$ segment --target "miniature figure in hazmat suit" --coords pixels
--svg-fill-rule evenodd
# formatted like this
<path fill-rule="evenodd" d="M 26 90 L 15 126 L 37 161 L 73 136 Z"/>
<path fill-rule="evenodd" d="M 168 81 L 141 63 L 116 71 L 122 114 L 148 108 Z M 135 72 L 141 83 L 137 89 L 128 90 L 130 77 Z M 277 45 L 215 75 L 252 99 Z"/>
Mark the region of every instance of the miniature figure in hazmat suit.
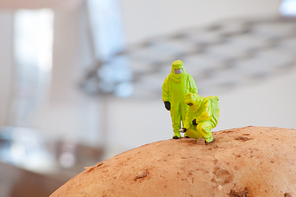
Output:
<path fill-rule="evenodd" d="M 181 132 L 186 132 L 187 137 L 199 139 L 200 136 L 205 139 L 206 143 L 211 143 L 214 139 L 212 135 L 211 129 L 217 126 L 219 118 L 219 98 L 216 96 L 202 97 L 196 94 L 188 93 L 185 97 L 185 102 L 189 107 L 187 114 L 185 119 L 184 128 L 180 129 Z"/>
<path fill-rule="evenodd" d="M 187 93 L 197 93 L 197 88 L 195 82 L 192 77 L 188 74 L 184 68 L 182 61 L 178 60 L 172 63 L 172 67 L 171 72 L 166 78 L 163 84 L 162 89 L 162 98 L 164 102 L 166 109 L 170 111 L 172 122 L 173 131 L 174 133 L 173 138 L 178 140 L 181 136 L 180 134 L 181 124 L 181 120 L 184 127 L 185 116 L 189 107 L 184 103 L 184 98 Z M 186 133 L 185 136 L 186 138 Z"/>

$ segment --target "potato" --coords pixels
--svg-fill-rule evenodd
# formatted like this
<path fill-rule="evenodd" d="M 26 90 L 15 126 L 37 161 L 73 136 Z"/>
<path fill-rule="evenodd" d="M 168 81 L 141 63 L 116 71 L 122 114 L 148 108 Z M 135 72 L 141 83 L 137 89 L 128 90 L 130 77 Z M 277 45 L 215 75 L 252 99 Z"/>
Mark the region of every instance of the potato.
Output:
<path fill-rule="evenodd" d="M 128 151 L 90 167 L 69 181 L 52 194 L 51 197 L 85 196 L 89 197 L 126 196 L 153 196 L 190 196 L 211 197 L 216 196 L 249 197 L 296 197 L 296 130 L 291 129 L 264 127 L 246 127 L 213 132 L 214 142 L 206 145 L 202 138 L 198 140 L 190 138 L 172 139 L 151 143 Z"/>

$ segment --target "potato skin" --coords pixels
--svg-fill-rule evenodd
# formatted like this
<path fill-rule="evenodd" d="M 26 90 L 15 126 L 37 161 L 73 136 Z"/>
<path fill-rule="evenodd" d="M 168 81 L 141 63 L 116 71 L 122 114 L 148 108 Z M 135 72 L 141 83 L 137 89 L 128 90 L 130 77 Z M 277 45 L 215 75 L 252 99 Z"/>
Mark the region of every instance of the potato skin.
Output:
<path fill-rule="evenodd" d="M 92 166 L 70 180 L 53 193 L 51 197 L 70 197 L 125 196 L 201 196 L 205 197 L 244 196 L 276 197 L 291 196 L 296 196 L 296 130 L 270 127 L 250 127 L 245 127 L 213 132 L 214 142 L 210 144 L 204 144 L 204 141 L 190 138 L 173 139 L 155 142 L 128 151 Z"/>

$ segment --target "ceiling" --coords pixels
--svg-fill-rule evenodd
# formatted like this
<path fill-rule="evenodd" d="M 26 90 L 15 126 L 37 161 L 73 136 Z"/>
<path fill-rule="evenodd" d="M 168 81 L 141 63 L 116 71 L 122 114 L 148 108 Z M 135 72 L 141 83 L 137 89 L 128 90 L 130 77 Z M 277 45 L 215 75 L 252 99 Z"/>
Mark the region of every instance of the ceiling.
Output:
<path fill-rule="evenodd" d="M 75 7 L 85 0 L 0 0 L 0 9 L 32 9 L 51 8 L 70 8 Z"/>

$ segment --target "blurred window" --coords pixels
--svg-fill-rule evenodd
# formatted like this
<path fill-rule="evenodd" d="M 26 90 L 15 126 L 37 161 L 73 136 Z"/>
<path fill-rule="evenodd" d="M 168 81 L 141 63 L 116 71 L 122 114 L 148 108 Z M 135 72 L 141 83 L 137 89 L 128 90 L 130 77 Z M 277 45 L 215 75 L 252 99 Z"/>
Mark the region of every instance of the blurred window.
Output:
<path fill-rule="evenodd" d="M 280 7 L 280 13 L 284 16 L 292 17 L 296 17 L 296 0 L 283 0 Z"/>
<path fill-rule="evenodd" d="M 13 105 L 13 124 L 17 126 L 31 126 L 28 120 L 31 114 L 38 106 L 44 97 L 48 89 L 52 63 L 53 24 L 53 12 L 48 9 L 43 9 L 41 10 L 20 10 L 15 13 L 14 22 L 14 56 L 16 64 L 16 69 L 17 79 L 14 89 L 15 94 L 14 97 L 15 99 Z"/>
<path fill-rule="evenodd" d="M 88 7 L 91 25 L 91 28 L 95 46 L 96 54 L 99 59 L 103 61 L 107 61 L 112 56 L 124 48 L 124 40 L 122 20 L 119 4 L 117 0 L 88 0 Z"/>
<path fill-rule="evenodd" d="M 133 91 L 133 87 L 131 82 L 132 78 L 132 74 L 128 66 L 128 60 L 126 56 L 115 57 L 116 54 L 124 49 L 125 45 L 123 30 L 122 17 L 120 12 L 120 8 L 118 0 L 88 0 L 88 7 L 90 19 L 91 28 L 96 56 L 103 63 L 100 67 L 97 73 L 100 80 L 100 90 L 104 93 L 114 93 L 115 96 L 120 97 L 130 97 Z M 93 83 L 87 83 L 90 85 L 85 89 L 92 91 Z"/>

